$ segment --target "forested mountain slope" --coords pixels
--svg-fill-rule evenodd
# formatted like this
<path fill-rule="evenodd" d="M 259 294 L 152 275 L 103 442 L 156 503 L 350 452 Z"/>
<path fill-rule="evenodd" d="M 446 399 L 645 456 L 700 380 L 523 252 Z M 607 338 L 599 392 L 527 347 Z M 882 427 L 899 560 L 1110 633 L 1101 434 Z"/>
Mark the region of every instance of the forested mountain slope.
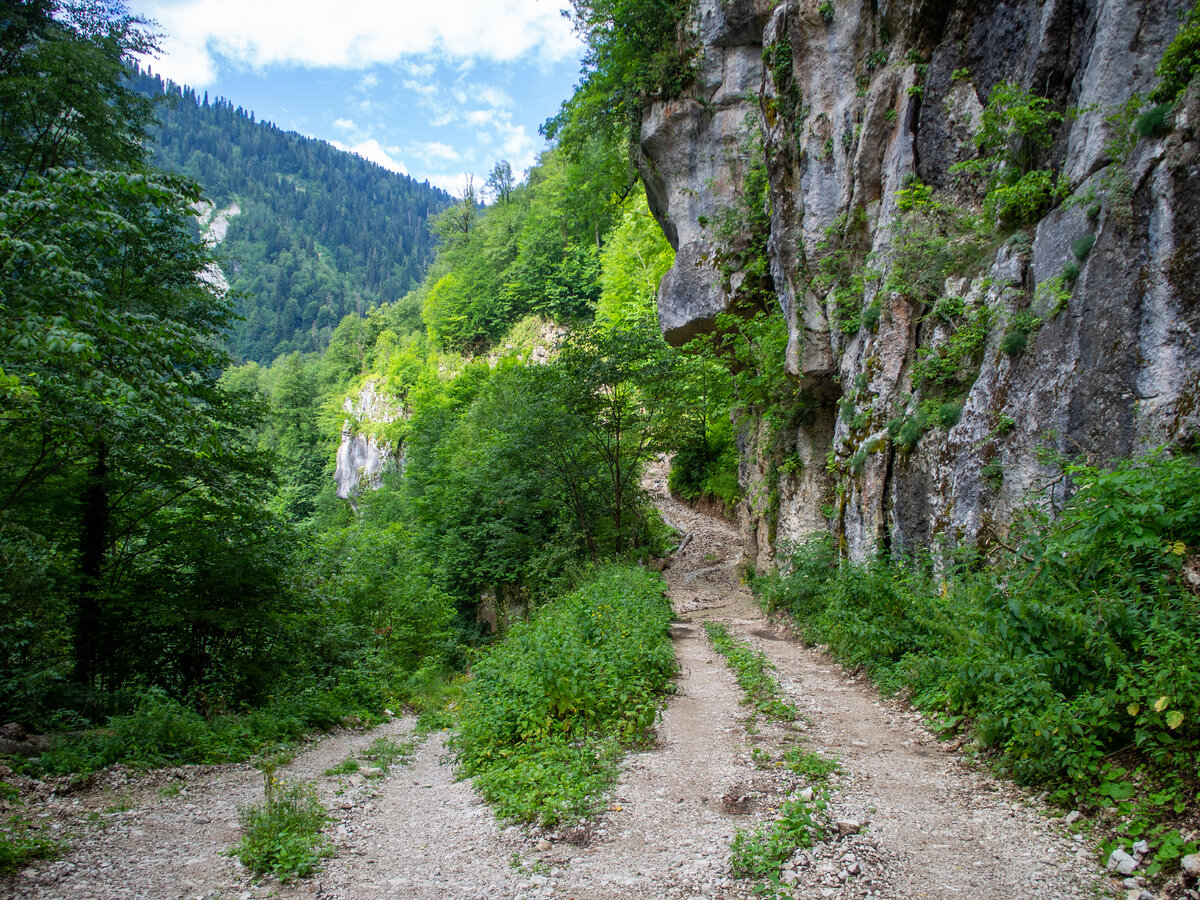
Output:
<path fill-rule="evenodd" d="M 197 181 L 220 210 L 235 202 L 241 211 L 231 217 L 220 255 L 227 278 L 238 295 L 238 311 L 245 319 L 235 327 L 230 344 L 236 357 L 266 361 L 291 350 L 324 350 L 334 326 L 348 313 L 362 313 L 374 305 L 399 298 L 417 286 L 434 253 L 434 241 L 427 228 L 428 218 L 450 204 L 446 192 L 386 169 L 325 142 L 282 130 L 223 99 L 212 100 L 146 72 L 135 75 L 135 89 L 148 96 L 168 95 L 158 107 L 159 126 L 151 129 L 156 163 Z"/>

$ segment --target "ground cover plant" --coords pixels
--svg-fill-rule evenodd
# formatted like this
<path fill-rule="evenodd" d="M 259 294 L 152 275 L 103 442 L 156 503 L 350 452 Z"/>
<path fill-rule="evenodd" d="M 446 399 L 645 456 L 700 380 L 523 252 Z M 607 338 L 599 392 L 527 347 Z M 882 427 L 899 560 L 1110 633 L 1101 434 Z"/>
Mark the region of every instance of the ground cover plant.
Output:
<path fill-rule="evenodd" d="M 757 590 L 766 607 L 791 611 L 809 641 L 826 644 L 841 661 L 866 670 L 884 690 L 908 690 L 917 705 L 935 713 L 944 730 L 970 729 L 979 745 L 993 752 L 997 765 L 1022 783 L 1047 786 L 1058 803 L 1107 813 L 1118 836 L 1151 841 L 1151 875 L 1197 847 L 1182 836 L 1178 828 L 1196 815 L 1200 750 L 1200 636 L 1195 628 L 1200 602 L 1184 573 L 1195 565 L 1200 536 L 1200 469 L 1190 456 L 1159 453 L 1104 470 L 1083 466 L 1066 467 L 1076 491 L 1057 520 L 1029 519 L 1013 548 L 990 558 L 948 559 L 937 576 L 928 560 L 891 558 L 858 565 L 839 560 L 831 541 L 819 540 L 805 545 L 793 557 L 791 571 L 758 581 Z"/>
<path fill-rule="evenodd" d="M 790 896 L 781 883 L 781 868 L 799 848 L 806 848 L 823 839 L 828 831 L 827 792 L 823 785 L 838 768 L 837 762 L 798 747 L 790 747 L 777 762 L 765 751 L 756 747 L 751 756 L 762 765 L 783 765 L 794 779 L 822 786 L 819 792 L 811 789 L 793 794 L 785 800 L 774 819 L 767 823 L 747 829 L 738 828 L 730 845 L 731 867 L 733 874 L 756 882 L 755 891 L 762 896 L 777 897 Z M 788 702 L 772 671 L 774 667 L 765 656 L 746 642 L 732 636 L 724 624 L 706 621 L 705 630 L 715 649 L 725 658 L 744 694 L 744 702 L 754 708 L 752 719 L 760 715 L 771 721 L 789 722 L 798 717 L 795 708 Z"/>
<path fill-rule="evenodd" d="M 526 622 L 517 623 L 474 667 L 473 678 L 466 686 L 454 745 L 462 775 L 475 777 L 475 785 L 502 818 L 551 824 L 579 819 L 602 800 L 615 775 L 615 763 L 621 748 L 647 739 L 675 666 L 668 626 L 673 616 L 659 576 L 636 566 L 615 564 L 597 571 L 577 589 L 546 604 Z"/>

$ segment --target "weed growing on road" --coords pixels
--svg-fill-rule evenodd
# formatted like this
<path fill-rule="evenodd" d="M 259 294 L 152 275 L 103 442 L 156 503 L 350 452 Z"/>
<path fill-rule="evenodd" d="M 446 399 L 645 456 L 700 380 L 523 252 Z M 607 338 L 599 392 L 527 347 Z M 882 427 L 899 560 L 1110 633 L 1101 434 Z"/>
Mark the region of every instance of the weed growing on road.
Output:
<path fill-rule="evenodd" d="M 350 756 L 335 766 L 326 769 L 324 775 L 329 776 L 351 775 L 363 769 L 362 760 L 373 764 L 372 768 L 381 770 L 377 773 L 368 772 L 364 774 L 385 775 L 393 765 L 405 766 L 412 762 L 416 751 L 417 741 L 413 740 L 399 742 L 387 737 L 379 737 L 366 749 L 359 754 L 361 759 Z"/>
<path fill-rule="evenodd" d="M 321 833 L 330 818 L 318 798 L 315 785 L 305 782 L 289 784 L 281 780 L 271 771 L 264 774 L 265 802 L 238 807 L 244 838 L 229 853 L 237 858 L 255 875 L 274 874 L 281 882 L 312 874 L 320 860 L 330 854 L 331 848 Z"/>
<path fill-rule="evenodd" d="M 835 759 L 830 759 L 817 753 L 796 747 L 786 751 L 783 758 L 783 763 L 793 775 L 814 783 L 825 783 L 831 775 L 840 771 L 840 763 Z"/>
<path fill-rule="evenodd" d="M 329 777 L 352 774 L 358 772 L 361 766 L 358 760 L 353 757 L 348 757 L 335 766 L 327 768 L 323 774 Z"/>
<path fill-rule="evenodd" d="M 753 706 L 756 715 L 761 715 L 770 720 L 787 722 L 796 719 L 796 710 L 785 698 L 783 691 L 771 671 L 774 667 L 761 652 L 754 650 L 750 645 L 731 636 L 725 626 L 719 623 L 707 622 L 704 629 L 717 652 L 724 656 L 746 696 L 745 702 Z"/>
<path fill-rule="evenodd" d="M 386 737 L 379 737 L 362 754 L 364 759 L 372 762 L 386 774 L 392 766 L 405 766 L 412 762 L 416 751 L 416 742 L 412 740 L 402 742 L 398 742 Z"/>
<path fill-rule="evenodd" d="M 731 868 L 735 875 L 756 880 L 759 884 L 758 893 L 769 896 L 778 896 L 782 888 L 780 869 L 798 849 L 811 847 L 826 836 L 828 829 L 826 812 L 827 802 L 825 794 L 818 794 L 809 802 L 798 796 L 785 801 L 776 819 L 768 824 L 750 829 L 738 829 L 731 844 Z"/>

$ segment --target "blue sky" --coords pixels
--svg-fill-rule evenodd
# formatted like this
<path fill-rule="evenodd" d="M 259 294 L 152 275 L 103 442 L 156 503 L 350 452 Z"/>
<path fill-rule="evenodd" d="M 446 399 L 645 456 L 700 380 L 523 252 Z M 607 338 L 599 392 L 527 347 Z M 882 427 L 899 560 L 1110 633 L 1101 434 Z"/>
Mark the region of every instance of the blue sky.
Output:
<path fill-rule="evenodd" d="M 570 93 L 579 76 L 581 46 L 559 11 L 567 0 L 392 0 L 129 0 L 131 12 L 155 20 L 164 36 L 159 58 L 146 61 L 155 72 L 214 96 L 222 96 L 283 128 L 330 141 L 385 166 L 460 194 L 468 173 L 480 184 L 498 159 L 507 159 L 518 173 L 529 167 L 545 145 L 537 130 Z"/>

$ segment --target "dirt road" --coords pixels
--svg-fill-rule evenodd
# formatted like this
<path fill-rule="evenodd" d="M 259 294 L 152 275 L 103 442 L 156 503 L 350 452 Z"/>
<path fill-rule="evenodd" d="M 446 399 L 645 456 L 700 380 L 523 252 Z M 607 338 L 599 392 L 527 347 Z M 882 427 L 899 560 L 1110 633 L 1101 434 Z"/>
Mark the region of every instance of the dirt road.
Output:
<path fill-rule="evenodd" d="M 412 719 L 397 719 L 371 732 L 344 732 L 314 743 L 283 769 L 284 777 L 314 780 L 338 820 L 330 831 L 336 853 L 314 878 L 291 885 L 252 881 L 225 852 L 238 838 L 237 806 L 262 798 L 262 775 L 248 766 L 188 767 L 136 776 L 113 770 L 76 793 L 41 793 L 35 811 L 75 846 L 60 861 L 32 866 L 0 885 L 0 893 L 23 898 L 384 898 L 577 898 L 739 898 L 753 896 L 751 884 L 729 874 L 729 846 L 736 830 L 769 820 L 790 792 L 803 788 L 777 764 L 785 749 L 798 748 L 840 761 L 841 772 L 831 780 L 829 817 L 846 831 L 794 856 L 782 873 L 797 897 L 1075 900 L 1094 897 L 1104 885 L 1088 845 L 1019 793 L 942 748 L 908 708 L 881 698 L 818 651 L 786 639 L 764 618 L 737 577 L 738 547 L 733 526 L 694 511 L 667 497 L 661 470 L 648 482 L 666 516 L 692 538 L 664 573 L 679 620 L 674 629 L 680 670 L 676 692 L 665 705 L 655 747 L 627 756 L 611 803 L 596 820 L 562 833 L 541 834 L 500 827 L 466 782 L 456 781 L 439 735 L 420 742 L 413 761 L 378 779 L 323 774 L 382 735 L 398 741 L 411 737 Z M 802 719 L 796 723 L 748 726 L 739 688 L 703 633 L 704 620 L 716 620 L 766 653 Z"/>

